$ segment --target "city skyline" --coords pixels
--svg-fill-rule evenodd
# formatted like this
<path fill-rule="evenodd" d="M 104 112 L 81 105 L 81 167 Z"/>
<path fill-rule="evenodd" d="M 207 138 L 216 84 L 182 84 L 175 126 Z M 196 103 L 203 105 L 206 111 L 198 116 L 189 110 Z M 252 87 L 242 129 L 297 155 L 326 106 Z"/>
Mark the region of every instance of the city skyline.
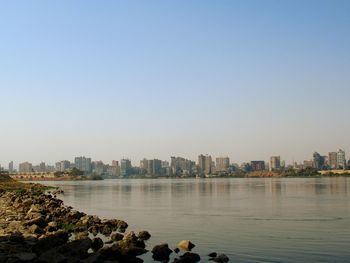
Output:
<path fill-rule="evenodd" d="M 12 160 L 17 163 L 26 160 L 38 164 L 44 156 L 47 163 L 82 155 L 104 160 L 122 159 L 123 155 L 135 160 L 141 160 L 144 156 L 166 159 L 173 155 L 196 160 L 198 153 L 209 153 L 215 156 L 227 155 L 238 162 L 249 160 L 269 160 L 271 155 L 281 155 L 286 162 L 306 160 L 314 151 L 325 152 L 334 149 L 350 150 L 350 124 L 346 120 L 350 95 L 350 66 L 349 1 L 273 1 L 229 1 L 124 2 L 107 1 L 102 5 L 96 2 L 64 1 L 53 3 L 11 1 L 3 3 L 0 12 L 0 33 L 2 37 L 0 44 L 0 81 L 1 111 L 0 161 L 6 164 Z"/>

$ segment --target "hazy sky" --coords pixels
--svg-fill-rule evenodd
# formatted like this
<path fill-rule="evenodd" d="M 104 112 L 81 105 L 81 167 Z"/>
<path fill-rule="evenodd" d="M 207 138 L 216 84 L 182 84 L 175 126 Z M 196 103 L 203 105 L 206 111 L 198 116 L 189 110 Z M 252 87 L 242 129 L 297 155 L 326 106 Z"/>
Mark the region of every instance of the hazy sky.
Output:
<path fill-rule="evenodd" d="M 268 159 L 270 155 L 279 155 L 288 162 L 310 159 L 314 150 L 324 154 L 342 147 L 350 155 L 350 122 L 348 118 L 350 93 L 350 1 L 316 0 L 235 1 L 231 0 L 128 1 L 0 1 L 0 164 L 6 167 L 9 160 L 53 163 L 62 159 L 72 160 L 74 156 L 83 155 L 107 162 L 124 156 L 132 159 L 133 164 L 137 164 L 142 157 L 168 159 L 172 155 L 196 159 L 198 154 L 228 155 L 234 163 L 256 159 Z"/>

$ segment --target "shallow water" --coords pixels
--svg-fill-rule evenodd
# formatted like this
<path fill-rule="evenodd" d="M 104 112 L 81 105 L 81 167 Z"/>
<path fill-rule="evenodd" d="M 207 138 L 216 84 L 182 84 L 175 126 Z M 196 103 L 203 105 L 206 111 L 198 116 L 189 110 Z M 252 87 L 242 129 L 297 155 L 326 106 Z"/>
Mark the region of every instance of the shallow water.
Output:
<path fill-rule="evenodd" d="M 268 178 L 206 179 L 128 179 L 96 181 L 76 181 L 44 182 L 44 184 L 58 186 L 66 192 L 60 197 L 64 202 L 78 210 L 105 218 L 116 218 L 125 220 L 130 225 L 129 230 L 147 230 L 153 235 L 148 244 L 149 248 L 162 242 L 167 242 L 173 248 L 181 239 L 190 239 L 196 246 L 193 251 L 200 254 L 206 262 L 206 254 L 213 251 L 227 254 L 233 262 L 350 262 L 350 178 L 290 178 L 272 179 Z M 144 256 L 145 262 L 151 262 L 150 255 Z"/>

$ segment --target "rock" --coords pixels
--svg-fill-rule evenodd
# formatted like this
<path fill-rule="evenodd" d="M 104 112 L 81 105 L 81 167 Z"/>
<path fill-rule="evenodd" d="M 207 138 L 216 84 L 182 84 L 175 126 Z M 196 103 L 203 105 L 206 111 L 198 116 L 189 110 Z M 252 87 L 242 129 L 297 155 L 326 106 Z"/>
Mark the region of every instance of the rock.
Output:
<path fill-rule="evenodd" d="M 44 263 L 61 263 L 66 262 L 68 261 L 66 257 L 60 253 L 58 252 L 56 248 L 53 248 L 46 251 L 39 255 L 38 262 Z"/>
<path fill-rule="evenodd" d="M 89 227 L 88 231 L 94 235 L 95 237 L 98 233 L 98 228 L 96 226 L 93 226 Z"/>
<path fill-rule="evenodd" d="M 191 241 L 187 240 L 183 240 L 179 242 L 178 245 L 179 248 L 186 251 L 191 251 L 195 246 Z"/>
<path fill-rule="evenodd" d="M 180 250 L 179 248 L 175 248 L 173 251 L 177 254 L 181 251 Z"/>
<path fill-rule="evenodd" d="M 34 224 L 32 225 L 28 228 L 28 229 L 30 233 L 35 234 L 42 234 L 44 232 L 38 225 Z"/>
<path fill-rule="evenodd" d="M 57 231 L 58 230 L 58 226 L 56 222 L 49 222 L 46 228 L 46 231 L 51 232 Z"/>
<path fill-rule="evenodd" d="M 225 254 L 221 254 L 219 255 L 218 255 L 214 258 L 210 260 L 213 260 L 215 262 L 222 263 L 226 263 L 230 260 L 229 259 Z"/>
<path fill-rule="evenodd" d="M 38 216 L 32 219 L 25 222 L 24 225 L 26 225 L 30 226 L 34 224 L 35 224 L 42 228 L 46 227 L 47 224 L 44 218 L 40 215 L 41 216 Z"/>
<path fill-rule="evenodd" d="M 208 256 L 213 258 L 217 256 L 217 253 L 215 252 L 211 252 L 213 253 L 208 254 Z"/>
<path fill-rule="evenodd" d="M 141 231 L 140 233 L 139 231 L 138 238 L 143 241 L 150 239 L 151 236 L 149 232 L 147 231 Z"/>
<path fill-rule="evenodd" d="M 88 237 L 89 233 L 86 231 L 81 231 L 83 232 L 78 232 L 74 233 L 75 235 L 75 240 L 83 239 L 87 237 Z"/>
<path fill-rule="evenodd" d="M 19 253 L 12 255 L 17 258 L 21 261 L 25 261 L 30 262 L 32 261 L 37 257 L 35 253 L 23 252 Z"/>
<path fill-rule="evenodd" d="M 169 257 L 173 250 L 169 249 L 168 244 L 161 244 L 159 245 L 154 246 L 151 252 L 153 253 L 152 258 L 157 261 L 169 261 Z"/>
<path fill-rule="evenodd" d="M 119 241 L 123 239 L 124 237 L 125 236 L 119 233 L 113 233 L 111 236 L 111 240 L 114 241 Z"/>
<path fill-rule="evenodd" d="M 91 245 L 92 250 L 95 252 L 102 248 L 104 244 L 101 238 L 95 237 L 97 238 L 93 238 Z"/>
<path fill-rule="evenodd" d="M 110 226 L 109 225 L 105 225 L 102 230 L 101 233 L 106 236 L 110 236 L 112 232 L 112 230 Z"/>
<path fill-rule="evenodd" d="M 185 253 L 181 256 L 180 257 L 179 259 L 175 259 L 174 262 L 179 263 L 196 263 L 200 261 L 200 256 L 198 254 L 194 253 L 187 252 Z"/>

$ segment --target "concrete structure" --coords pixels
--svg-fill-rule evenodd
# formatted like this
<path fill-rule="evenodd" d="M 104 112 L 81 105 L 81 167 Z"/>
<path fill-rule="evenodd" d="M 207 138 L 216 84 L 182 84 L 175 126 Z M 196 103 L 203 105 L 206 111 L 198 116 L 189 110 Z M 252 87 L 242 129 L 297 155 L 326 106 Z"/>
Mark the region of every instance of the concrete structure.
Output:
<path fill-rule="evenodd" d="M 170 170 L 170 175 L 177 176 L 190 176 L 194 174 L 195 167 L 195 163 L 193 161 L 180 157 L 171 157 Z"/>
<path fill-rule="evenodd" d="M 205 155 L 205 156 L 201 154 L 201 155 L 198 156 L 198 165 L 199 171 L 197 172 L 201 175 L 208 175 L 212 173 L 212 157 L 209 155 Z"/>
<path fill-rule="evenodd" d="M 120 166 L 121 176 L 126 177 L 131 175 L 132 170 L 131 161 L 128 159 L 122 159 L 120 163 Z"/>
<path fill-rule="evenodd" d="M 338 156 L 337 152 L 329 152 L 328 157 L 328 165 L 330 169 L 337 169 L 337 156 Z"/>
<path fill-rule="evenodd" d="M 31 173 L 33 171 L 32 164 L 28 162 L 23 162 L 25 163 L 20 163 L 19 166 L 19 173 Z"/>
<path fill-rule="evenodd" d="M 55 170 L 58 171 L 62 172 L 69 171 L 71 168 L 71 163 L 67 160 L 62 160 L 64 161 L 57 162 L 55 166 Z"/>
<path fill-rule="evenodd" d="M 264 171 L 265 169 L 265 162 L 263 161 L 251 161 L 251 167 L 252 171 Z"/>
<path fill-rule="evenodd" d="M 271 157 L 270 158 L 270 162 L 269 169 L 270 171 L 279 170 L 281 169 L 281 163 L 280 156 L 273 156 Z"/>
<path fill-rule="evenodd" d="M 347 167 L 345 155 L 345 151 L 344 151 L 340 149 L 339 149 L 337 153 L 337 169 L 346 169 Z"/>
<path fill-rule="evenodd" d="M 75 157 L 75 167 L 80 170 L 84 172 L 86 174 L 90 174 L 92 170 L 91 159 L 92 158 L 87 158 L 84 156 L 80 156 L 82 157 Z"/>
<path fill-rule="evenodd" d="M 324 159 L 318 152 L 315 152 L 313 155 L 313 166 L 314 168 L 319 170 L 323 169 L 325 164 Z"/>
<path fill-rule="evenodd" d="M 13 161 L 11 161 L 8 166 L 8 169 L 9 173 L 15 172 L 14 171 L 14 165 Z"/>
<path fill-rule="evenodd" d="M 227 172 L 229 168 L 230 164 L 230 160 L 229 157 L 220 157 L 216 158 L 216 172 Z"/>

